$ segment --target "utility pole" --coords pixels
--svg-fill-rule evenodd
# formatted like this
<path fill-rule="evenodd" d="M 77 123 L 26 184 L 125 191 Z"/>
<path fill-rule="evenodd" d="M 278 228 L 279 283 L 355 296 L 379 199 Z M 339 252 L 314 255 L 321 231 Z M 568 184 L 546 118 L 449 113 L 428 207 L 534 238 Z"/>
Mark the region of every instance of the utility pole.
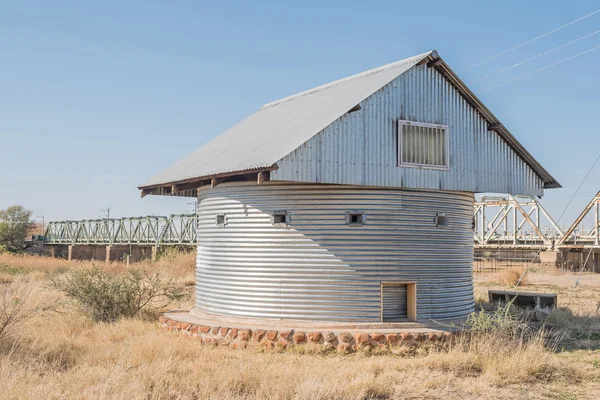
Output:
<path fill-rule="evenodd" d="M 111 237 L 112 238 L 112 234 L 110 220 L 110 213 L 111 207 L 107 205 L 106 209 L 103 209 L 100 211 L 105 212 L 106 212 L 106 220 L 104 224 L 105 234 Z M 112 243 L 112 239 L 109 241 Z"/>

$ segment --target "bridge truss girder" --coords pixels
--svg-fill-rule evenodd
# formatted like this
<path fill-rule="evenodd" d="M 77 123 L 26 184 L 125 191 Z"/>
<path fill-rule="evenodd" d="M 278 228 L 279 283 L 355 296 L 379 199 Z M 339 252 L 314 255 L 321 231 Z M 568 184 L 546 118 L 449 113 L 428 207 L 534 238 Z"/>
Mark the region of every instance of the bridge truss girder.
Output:
<path fill-rule="evenodd" d="M 477 247 L 509 247 L 532 248 L 553 248 L 557 238 L 561 238 L 563 234 L 557 224 L 536 198 L 527 196 L 509 196 L 485 196 L 474 203 L 474 239 Z M 553 232 L 543 232 L 541 225 L 542 218 L 549 223 L 554 230 Z M 531 229 L 531 234 L 525 232 L 526 228 Z"/>
<path fill-rule="evenodd" d="M 598 192 L 567 231 L 563 232 L 537 199 L 532 197 L 518 196 L 485 196 L 474 203 L 474 236 L 475 246 L 481 248 L 500 248 L 504 247 L 519 248 L 557 249 L 564 247 L 600 247 L 600 192 Z M 80 244 L 117 245 L 196 245 L 197 216 L 193 214 L 175 214 L 168 217 L 162 216 L 128 217 L 130 218 L 49 222 L 45 236 L 46 243 L 74 245 Z M 577 230 L 585 217 L 594 209 L 594 228 L 579 235 Z M 541 224 L 543 220 L 550 229 L 544 232 Z"/>
<path fill-rule="evenodd" d="M 117 219 L 104 219 L 73 221 L 58 221 L 49 223 L 45 234 L 45 241 L 49 244 L 71 244 L 136 245 L 196 245 L 196 230 L 197 218 L 195 214 L 179 214 L 167 217 L 159 216 L 132 217 Z"/>
<path fill-rule="evenodd" d="M 587 247 L 587 246 L 596 247 L 600 246 L 600 230 L 598 229 L 600 225 L 600 193 L 599 191 L 583 210 L 571 226 L 567 229 L 565 233 L 558 243 L 559 246 L 578 246 L 576 245 Z M 593 209 L 594 213 L 594 221 L 593 228 L 589 231 L 578 234 L 577 230 L 586 216 L 588 216 Z"/>

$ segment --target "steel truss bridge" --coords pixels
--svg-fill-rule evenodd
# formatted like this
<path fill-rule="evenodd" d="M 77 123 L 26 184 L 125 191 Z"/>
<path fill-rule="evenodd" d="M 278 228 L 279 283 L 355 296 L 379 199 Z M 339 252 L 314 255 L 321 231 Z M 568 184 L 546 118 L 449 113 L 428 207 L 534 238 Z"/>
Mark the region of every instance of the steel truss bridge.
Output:
<path fill-rule="evenodd" d="M 600 247 L 600 191 L 588 204 L 569 228 L 563 231 L 557 223 L 536 198 L 524 196 L 484 196 L 477 200 L 474 207 L 474 239 L 476 248 L 498 248 L 547 249 Z M 591 228 L 585 229 L 582 223 L 587 216 L 589 226 L 591 218 Z"/>
<path fill-rule="evenodd" d="M 196 232 L 197 218 L 195 214 L 179 214 L 167 217 L 163 216 L 130 217 L 117 219 L 104 219 L 50 222 L 45 233 L 45 244 L 56 244 L 75 245 L 80 244 L 95 245 L 151 245 L 155 246 L 168 245 L 196 245 Z"/>
<path fill-rule="evenodd" d="M 563 231 L 557 223 L 536 198 L 519 196 L 485 196 L 477 199 L 474 205 L 474 240 L 476 248 L 545 249 L 575 248 L 600 248 L 600 191 L 594 197 L 571 226 Z M 179 245 L 192 246 L 196 245 L 197 216 L 193 214 L 180 214 L 168 216 L 153 216 L 87 220 L 50 222 L 45 233 L 45 243 L 72 245 L 82 244 L 93 245 Z M 593 212 L 592 228 L 585 230 L 581 227 L 583 220 Z"/>

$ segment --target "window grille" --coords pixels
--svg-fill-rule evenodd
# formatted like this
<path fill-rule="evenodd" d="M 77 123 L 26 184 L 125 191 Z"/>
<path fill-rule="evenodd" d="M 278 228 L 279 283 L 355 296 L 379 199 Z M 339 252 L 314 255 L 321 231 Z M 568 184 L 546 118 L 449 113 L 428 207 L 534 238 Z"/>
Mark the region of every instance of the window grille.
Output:
<path fill-rule="evenodd" d="M 398 125 L 398 166 L 416 167 L 438 169 L 448 169 L 449 165 L 449 140 L 448 127 L 443 125 L 438 125 L 399 120 Z"/>
<path fill-rule="evenodd" d="M 217 226 L 222 228 L 223 226 L 224 228 L 227 223 L 227 218 L 225 214 L 218 214 L 217 216 L 216 214 L 215 222 Z"/>

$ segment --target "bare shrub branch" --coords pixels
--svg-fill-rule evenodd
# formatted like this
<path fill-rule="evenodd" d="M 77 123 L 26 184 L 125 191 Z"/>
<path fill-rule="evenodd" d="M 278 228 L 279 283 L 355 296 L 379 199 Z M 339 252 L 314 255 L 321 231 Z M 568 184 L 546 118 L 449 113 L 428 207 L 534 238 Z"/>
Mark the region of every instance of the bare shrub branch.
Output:
<path fill-rule="evenodd" d="M 33 286 L 21 280 L 16 280 L 12 282 L 4 284 L 0 284 L 0 343 L 20 328 L 23 324 L 35 316 L 37 309 L 32 294 L 33 290 Z"/>
<path fill-rule="evenodd" d="M 145 316 L 154 312 L 185 296 L 182 288 L 171 281 L 164 281 L 159 273 L 150 273 L 146 271 L 134 269 L 128 270 L 122 274 L 111 274 L 96 266 L 90 269 L 74 270 L 52 274 L 50 280 L 52 285 L 77 301 L 84 312 L 97 321 L 112 322 L 124 317 L 136 317 Z"/>

